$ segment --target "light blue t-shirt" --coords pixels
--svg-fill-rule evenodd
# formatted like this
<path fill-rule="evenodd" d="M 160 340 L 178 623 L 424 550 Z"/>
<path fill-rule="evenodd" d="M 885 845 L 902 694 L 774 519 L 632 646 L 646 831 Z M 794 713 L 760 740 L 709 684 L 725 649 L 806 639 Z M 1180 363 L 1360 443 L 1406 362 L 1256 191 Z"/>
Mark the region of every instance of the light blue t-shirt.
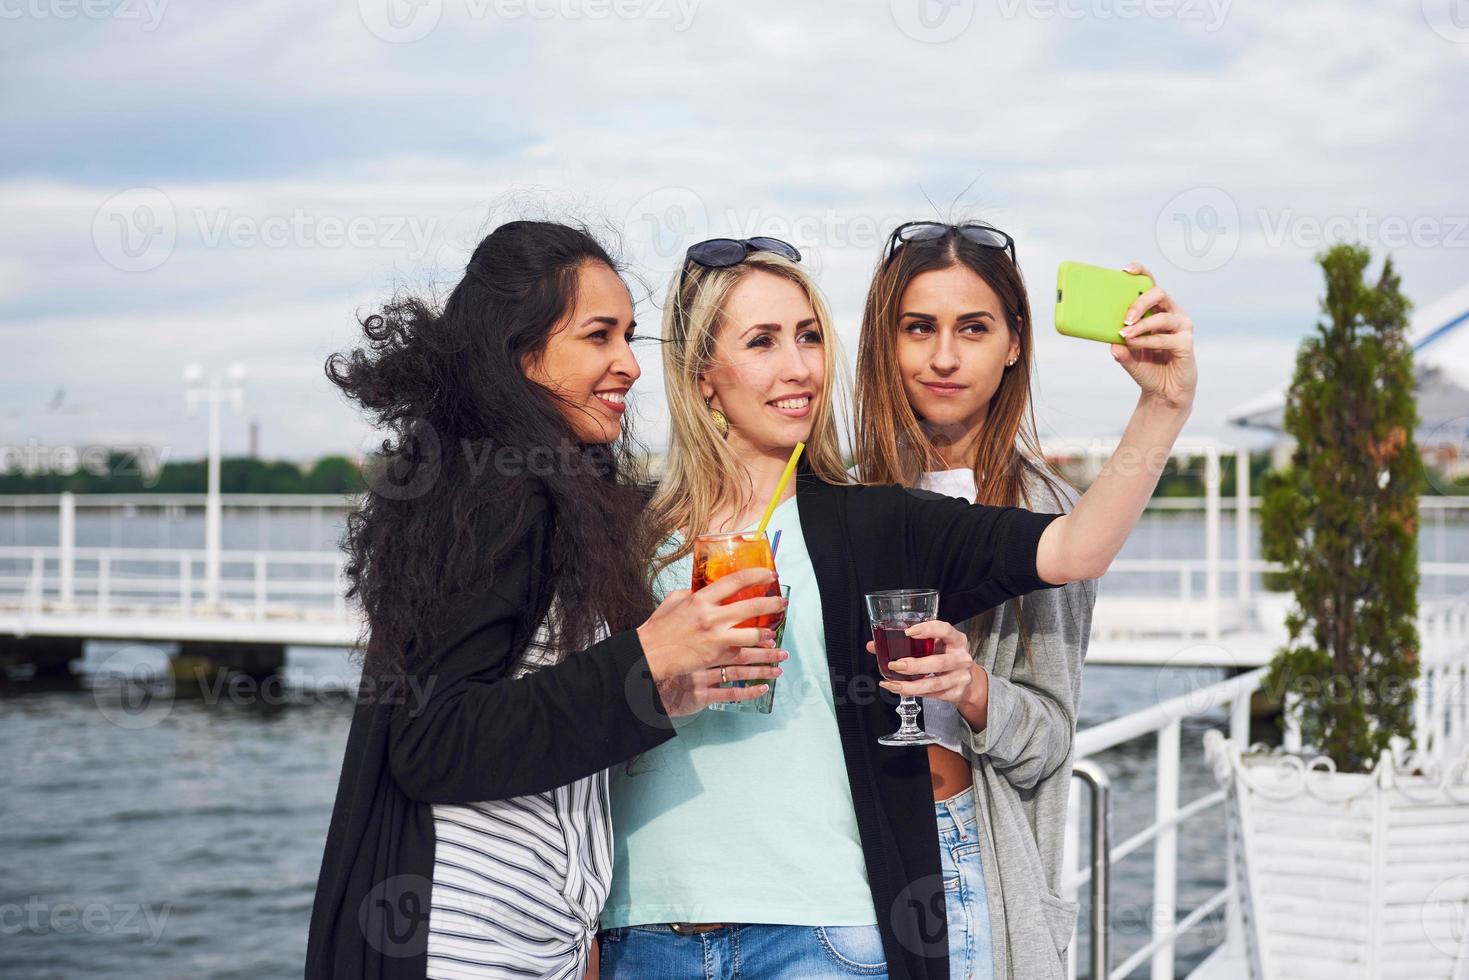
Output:
<path fill-rule="evenodd" d="M 613 879 L 601 917 L 602 927 L 671 922 L 734 922 L 806 925 L 869 925 L 877 923 L 839 736 L 829 674 L 818 589 L 793 496 L 775 510 L 767 531 L 782 531 L 775 564 L 781 584 L 792 588 L 782 646 L 791 654 L 777 680 L 772 713 L 709 711 L 676 721 L 678 735 L 632 761 L 611 768 L 611 806 L 615 839 Z M 690 585 L 693 560 L 687 556 L 664 570 L 656 584 L 659 596 Z"/>

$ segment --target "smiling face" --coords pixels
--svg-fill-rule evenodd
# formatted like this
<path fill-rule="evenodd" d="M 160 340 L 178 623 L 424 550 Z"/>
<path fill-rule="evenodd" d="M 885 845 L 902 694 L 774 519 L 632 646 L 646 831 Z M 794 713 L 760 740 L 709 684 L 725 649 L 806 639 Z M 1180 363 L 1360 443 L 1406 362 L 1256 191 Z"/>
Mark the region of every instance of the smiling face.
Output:
<path fill-rule="evenodd" d="M 810 299 L 799 284 L 783 276 L 763 270 L 751 270 L 730 289 L 723 306 L 721 321 L 714 343 L 713 364 L 699 379 L 699 391 L 712 408 L 722 411 L 729 421 L 728 443 L 735 451 L 785 456 L 797 442 L 808 441 L 826 382 L 824 336 Z"/>
<path fill-rule="evenodd" d="M 552 392 L 578 440 L 584 443 L 612 443 L 620 435 L 626 395 L 641 373 L 630 346 L 635 328 L 632 305 L 626 285 L 612 269 L 600 262 L 588 262 L 578 269 L 574 305 L 554 328 L 544 350 L 525 364 L 526 376 Z"/>
<path fill-rule="evenodd" d="M 990 403 L 1006 370 L 1006 363 L 1019 355 L 1019 339 L 1006 323 L 1002 304 L 993 289 L 974 271 L 960 263 L 945 268 L 930 270 L 914 276 L 903 291 L 898 308 L 897 360 L 906 396 L 936 446 L 954 465 L 963 466 L 962 455 L 984 425 Z"/>

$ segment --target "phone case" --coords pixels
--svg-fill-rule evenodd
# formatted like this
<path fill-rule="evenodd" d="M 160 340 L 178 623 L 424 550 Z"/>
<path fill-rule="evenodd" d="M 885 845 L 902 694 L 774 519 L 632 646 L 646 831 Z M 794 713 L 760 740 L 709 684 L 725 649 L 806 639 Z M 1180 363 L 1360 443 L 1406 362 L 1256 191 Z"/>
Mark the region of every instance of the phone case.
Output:
<path fill-rule="evenodd" d="M 1072 261 L 1064 261 L 1058 269 L 1055 320 L 1056 330 L 1064 335 L 1108 343 L 1121 344 L 1125 343 L 1119 332 L 1128 309 L 1136 298 L 1154 286 L 1151 277 Z"/>

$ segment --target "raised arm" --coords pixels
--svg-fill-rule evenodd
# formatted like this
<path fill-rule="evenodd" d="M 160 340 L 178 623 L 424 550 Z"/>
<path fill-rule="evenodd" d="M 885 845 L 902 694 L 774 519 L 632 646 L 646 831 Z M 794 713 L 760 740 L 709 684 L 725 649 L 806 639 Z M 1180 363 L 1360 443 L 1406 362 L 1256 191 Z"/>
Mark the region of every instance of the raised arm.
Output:
<path fill-rule="evenodd" d="M 1112 355 L 1141 387 L 1141 396 L 1116 450 L 1071 513 L 1051 523 L 1042 534 L 1036 554 L 1036 574 L 1052 586 L 1102 576 L 1116 557 L 1152 495 L 1173 446 L 1192 409 L 1197 380 L 1192 321 L 1163 289 L 1156 287 L 1142 294 L 1128 311 L 1123 332 L 1127 345 L 1110 345 Z M 1125 271 L 1147 275 L 1142 265 L 1130 264 Z"/>
<path fill-rule="evenodd" d="M 1035 512 L 1019 507 L 1001 507 L 977 504 L 919 489 L 905 489 L 900 498 L 905 508 L 901 521 L 907 533 L 906 548 L 913 574 L 912 585 L 935 588 L 941 593 L 939 619 L 958 623 L 1012 598 L 1051 586 L 1038 575 L 1036 562 L 1039 541 L 1047 527 L 1062 518 L 1060 514 Z"/>

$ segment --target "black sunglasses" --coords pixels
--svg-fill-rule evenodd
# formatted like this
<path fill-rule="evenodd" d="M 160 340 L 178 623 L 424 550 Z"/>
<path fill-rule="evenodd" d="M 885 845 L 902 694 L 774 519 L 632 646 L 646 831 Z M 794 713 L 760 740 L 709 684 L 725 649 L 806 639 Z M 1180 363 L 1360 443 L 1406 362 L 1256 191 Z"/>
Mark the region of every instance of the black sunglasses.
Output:
<path fill-rule="evenodd" d="M 888 238 L 884 251 L 884 262 L 891 258 L 900 244 L 940 239 L 950 234 L 957 234 L 975 245 L 1007 251 L 1013 264 L 1018 265 L 1013 238 L 1003 231 L 981 223 L 965 223 L 957 225 L 932 221 L 911 221 L 898 226 Z"/>
<path fill-rule="evenodd" d="M 795 262 L 801 262 L 801 252 L 785 241 L 769 237 L 755 237 L 750 239 L 715 238 L 696 243 L 687 249 L 680 279 L 680 293 L 685 283 L 691 263 L 707 268 L 727 268 L 738 264 L 755 252 L 768 252 Z"/>
<path fill-rule="evenodd" d="M 801 253 L 793 246 L 781 240 L 768 237 L 755 237 L 747 240 L 724 238 L 709 239 L 690 246 L 686 252 L 686 260 L 708 268 L 723 268 L 737 265 L 753 252 L 770 252 L 794 262 L 801 262 Z"/>

